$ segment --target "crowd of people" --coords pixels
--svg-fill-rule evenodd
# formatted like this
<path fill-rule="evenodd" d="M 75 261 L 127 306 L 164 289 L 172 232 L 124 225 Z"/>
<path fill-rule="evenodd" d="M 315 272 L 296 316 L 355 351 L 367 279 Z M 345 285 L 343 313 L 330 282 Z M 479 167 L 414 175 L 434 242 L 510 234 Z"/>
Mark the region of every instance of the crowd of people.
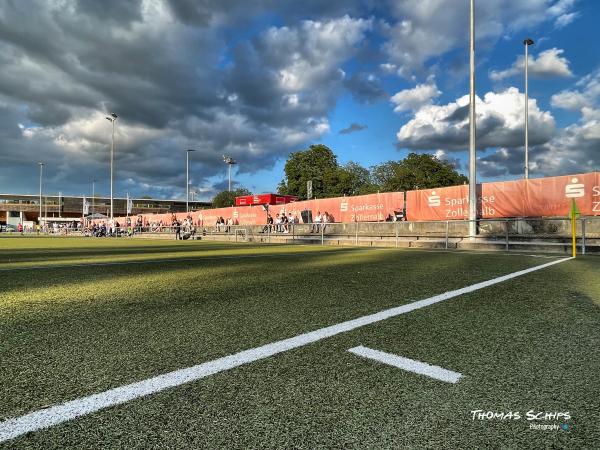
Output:
<path fill-rule="evenodd" d="M 285 211 L 277 214 L 274 219 L 269 213 L 267 216 L 267 223 L 261 232 L 266 233 L 283 233 L 285 234 L 290 232 L 290 226 L 292 225 L 301 223 L 299 217 L 291 212 L 289 212 L 286 216 Z M 323 230 L 324 231 L 328 223 L 333 223 L 335 218 L 327 212 L 322 212 L 318 211 L 313 221 L 310 225 L 310 233 L 319 233 Z"/>
<path fill-rule="evenodd" d="M 72 232 L 80 232 L 83 236 L 96 237 L 107 237 L 130 236 L 142 233 L 172 233 L 176 240 L 184 240 L 192 238 L 198 233 L 205 235 L 211 232 L 222 233 L 230 233 L 233 227 L 239 225 L 239 221 L 232 217 L 226 219 L 221 216 L 217 218 L 212 231 L 204 227 L 204 222 L 202 218 L 198 218 L 196 224 L 191 214 L 182 220 L 174 214 L 169 218 L 157 217 L 155 221 L 141 215 L 111 220 L 93 220 L 84 224 L 81 220 L 65 223 L 46 223 L 39 225 L 34 225 L 33 229 L 26 228 L 20 223 L 17 228 L 18 233 L 33 232 L 49 234 L 68 234 Z M 273 216 L 267 212 L 266 223 L 261 232 L 266 233 L 280 233 L 285 234 L 289 233 L 293 225 L 302 223 L 299 217 L 293 212 L 287 212 L 283 210 Z M 311 233 L 320 233 L 325 230 L 328 224 L 335 222 L 333 216 L 326 211 L 322 213 L 318 211 L 311 222 L 307 223 Z"/>
<path fill-rule="evenodd" d="M 48 235 L 50 234 L 67 235 L 74 232 L 81 232 L 83 228 L 81 221 L 75 221 L 71 222 L 61 223 L 55 222 L 51 223 L 45 222 L 41 224 L 37 223 L 18 223 L 14 228 L 6 226 L 0 227 L 0 232 L 15 231 L 20 234 L 44 234 Z"/>

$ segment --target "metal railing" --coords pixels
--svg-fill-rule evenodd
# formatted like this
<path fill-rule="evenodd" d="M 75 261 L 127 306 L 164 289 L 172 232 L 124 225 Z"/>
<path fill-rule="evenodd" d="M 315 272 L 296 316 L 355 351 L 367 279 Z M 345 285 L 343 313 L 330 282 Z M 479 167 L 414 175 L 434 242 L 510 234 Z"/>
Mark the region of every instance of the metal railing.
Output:
<path fill-rule="evenodd" d="M 535 247 L 548 251 L 555 249 L 562 252 L 571 245 L 571 223 L 569 218 L 519 218 L 515 219 L 481 219 L 476 221 L 477 234 L 475 238 L 469 237 L 469 220 L 408 222 L 306 223 L 259 225 L 241 225 L 181 226 L 177 235 L 175 227 L 154 225 L 120 227 L 111 234 L 109 230 L 93 232 L 90 228 L 83 229 L 65 228 L 40 232 L 41 235 L 53 235 L 141 237 L 158 237 L 172 239 L 193 239 L 226 240 L 238 242 L 295 243 L 384 246 L 399 247 L 429 247 L 447 249 L 467 248 L 482 244 L 491 248 L 509 251 Z M 576 238 L 579 252 L 600 251 L 600 216 L 577 218 L 576 223 Z M 25 230 L 24 235 L 37 235 L 37 230 Z M 17 235 L 17 231 L 0 233 L 0 235 Z"/>
<path fill-rule="evenodd" d="M 252 225 L 213 227 L 203 228 L 203 236 L 214 239 L 234 240 L 238 229 L 243 229 L 246 240 L 258 242 L 269 242 L 292 243 L 374 245 L 401 247 L 431 247 L 447 249 L 467 248 L 471 246 L 484 244 L 495 249 L 518 250 L 537 246 L 541 249 L 562 251 L 571 245 L 571 221 L 566 218 L 546 218 L 542 219 L 521 218 L 517 219 L 485 219 L 477 220 L 477 234 L 475 238 L 469 237 L 469 220 L 416 222 L 368 222 L 312 224 Z M 584 253 L 590 248 L 600 251 L 600 217 L 577 218 L 577 245 L 580 252 Z"/>

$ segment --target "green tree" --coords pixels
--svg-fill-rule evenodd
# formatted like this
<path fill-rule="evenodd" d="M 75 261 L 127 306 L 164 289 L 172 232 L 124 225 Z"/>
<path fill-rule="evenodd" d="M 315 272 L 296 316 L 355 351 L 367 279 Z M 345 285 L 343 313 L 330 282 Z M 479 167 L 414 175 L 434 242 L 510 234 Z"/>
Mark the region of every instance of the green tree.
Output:
<path fill-rule="evenodd" d="M 240 196 L 253 195 L 250 191 L 244 188 L 239 188 L 232 191 L 223 191 L 215 195 L 212 201 L 212 205 L 214 208 L 229 207 L 235 205 L 235 197 Z"/>
<path fill-rule="evenodd" d="M 423 153 L 425 154 L 410 153 L 404 160 L 398 161 L 389 161 L 379 165 L 372 167 L 372 174 L 374 182 L 379 186 L 380 191 L 384 192 L 413 190 L 417 188 L 424 189 L 457 185 L 467 183 L 469 178 L 457 172 L 451 164 L 445 161 L 439 159 L 434 155 Z"/>
<path fill-rule="evenodd" d="M 290 153 L 284 169 L 285 175 L 285 179 L 280 182 L 278 189 L 279 193 L 289 195 L 293 195 L 297 196 L 301 199 L 307 199 L 307 181 L 312 180 L 313 184 L 313 197 L 321 198 L 339 195 L 338 190 L 338 182 L 339 168 L 336 156 L 331 149 L 324 145 L 320 144 L 316 145 L 311 145 L 307 150 Z"/>
<path fill-rule="evenodd" d="M 350 161 L 345 165 L 338 168 L 337 181 L 337 187 L 338 195 L 362 195 L 377 192 L 378 186 L 373 182 L 371 174 L 368 169 L 355 162 Z"/>

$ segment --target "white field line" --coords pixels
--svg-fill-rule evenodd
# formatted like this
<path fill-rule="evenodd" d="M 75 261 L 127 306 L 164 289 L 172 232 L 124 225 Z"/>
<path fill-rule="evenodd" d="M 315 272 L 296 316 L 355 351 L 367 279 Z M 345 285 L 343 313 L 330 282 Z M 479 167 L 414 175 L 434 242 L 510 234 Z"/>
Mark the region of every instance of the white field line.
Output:
<path fill-rule="evenodd" d="M 362 357 L 375 360 L 385 364 L 418 374 L 427 376 L 438 380 L 450 383 L 457 383 L 462 376 L 462 374 L 433 365 L 392 354 L 372 349 L 363 346 L 359 346 L 348 350 L 349 352 Z"/>
<path fill-rule="evenodd" d="M 564 258 L 502 276 L 462 288 L 446 292 L 435 296 L 354 319 L 251 349 L 243 351 L 187 368 L 177 370 L 144 380 L 73 400 L 54 406 L 0 422 L 0 443 L 33 431 L 53 426 L 75 418 L 177 386 L 297 348 L 346 332 L 419 309 L 465 294 L 472 292 L 518 277 L 567 261 L 573 258 Z"/>

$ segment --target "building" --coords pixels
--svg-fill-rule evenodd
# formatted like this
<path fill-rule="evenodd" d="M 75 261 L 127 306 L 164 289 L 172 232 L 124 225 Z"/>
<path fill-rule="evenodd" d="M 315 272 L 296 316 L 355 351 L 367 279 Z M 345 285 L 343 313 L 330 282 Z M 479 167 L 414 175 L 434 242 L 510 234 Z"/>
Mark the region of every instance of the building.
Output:
<path fill-rule="evenodd" d="M 40 213 L 40 200 L 38 195 L 0 194 L 0 225 L 10 224 L 15 226 L 20 223 L 37 223 Z M 83 217 L 84 196 L 47 195 L 42 197 L 42 218 L 72 218 L 77 219 Z M 138 199 L 132 199 L 132 210 L 131 215 L 161 213 L 186 212 L 186 200 Z M 110 216 L 110 198 L 102 197 L 84 197 L 89 204 L 89 214 L 98 214 Z M 113 198 L 114 216 L 123 216 L 127 214 L 127 198 Z M 211 207 L 211 202 L 189 201 L 189 210 L 203 209 Z"/>

